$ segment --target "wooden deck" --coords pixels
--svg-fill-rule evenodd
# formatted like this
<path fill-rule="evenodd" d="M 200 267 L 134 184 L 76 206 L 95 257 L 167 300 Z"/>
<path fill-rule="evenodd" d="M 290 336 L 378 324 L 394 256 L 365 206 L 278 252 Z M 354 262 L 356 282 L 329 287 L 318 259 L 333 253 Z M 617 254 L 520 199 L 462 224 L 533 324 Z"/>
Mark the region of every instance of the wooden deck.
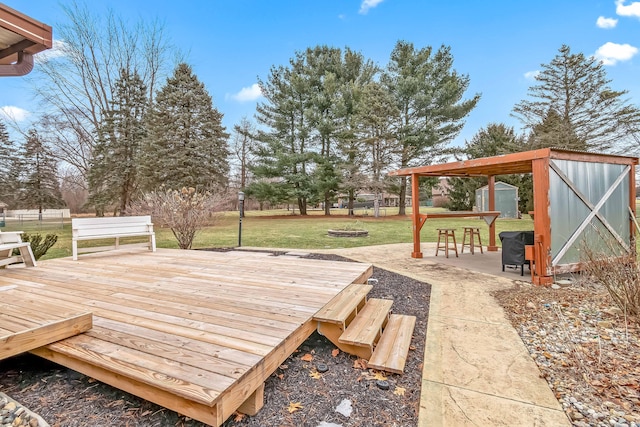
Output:
<path fill-rule="evenodd" d="M 12 286 L 15 297 L 29 299 L 45 307 L 58 307 L 65 310 L 93 312 L 93 328 L 88 332 L 36 349 L 33 353 L 193 418 L 215 426 L 219 425 L 239 408 L 248 413 L 256 412 L 261 406 L 264 380 L 317 328 L 312 316 L 351 283 L 365 283 L 373 268 L 364 264 L 313 260 L 251 252 L 215 252 L 160 249 L 155 253 L 144 251 L 125 252 L 116 251 L 84 256 L 78 262 L 68 258 L 40 262 L 37 268 L 0 270 L 0 286 Z"/>

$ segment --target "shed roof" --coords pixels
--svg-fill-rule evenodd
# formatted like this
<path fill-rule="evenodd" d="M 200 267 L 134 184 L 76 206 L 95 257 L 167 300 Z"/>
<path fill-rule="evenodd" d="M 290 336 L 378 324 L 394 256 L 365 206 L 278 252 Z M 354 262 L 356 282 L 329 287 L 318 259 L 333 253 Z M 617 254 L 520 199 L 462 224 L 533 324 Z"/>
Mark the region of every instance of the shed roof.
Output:
<path fill-rule="evenodd" d="M 0 4 L 0 64 L 11 64 L 18 61 L 18 55 L 23 52 L 30 54 L 34 54 L 52 47 L 52 27 L 25 15 L 1 3 Z"/>
<path fill-rule="evenodd" d="M 489 176 L 511 174 L 532 173 L 532 162 L 537 159 L 546 158 L 602 163 L 638 165 L 638 158 L 605 154 L 598 154 L 550 148 L 535 150 L 476 159 L 466 160 L 448 163 L 401 169 L 388 173 L 392 176 L 408 176 L 412 175 L 425 176 Z"/>

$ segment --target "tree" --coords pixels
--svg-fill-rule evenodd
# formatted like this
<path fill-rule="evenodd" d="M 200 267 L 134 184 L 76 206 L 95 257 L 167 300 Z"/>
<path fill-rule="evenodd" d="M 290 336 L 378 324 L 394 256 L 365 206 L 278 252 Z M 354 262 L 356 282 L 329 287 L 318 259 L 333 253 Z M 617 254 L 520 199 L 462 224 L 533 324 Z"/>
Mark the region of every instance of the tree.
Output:
<path fill-rule="evenodd" d="M 222 114 L 213 107 L 212 99 L 189 65 L 181 62 L 159 92 L 149 114 L 147 129 L 148 134 L 143 144 L 140 157 L 141 186 L 145 192 L 155 191 L 163 186 L 169 189 L 189 188 L 204 189 L 226 187 L 229 168 L 227 142 L 228 135 L 222 125 Z"/>
<path fill-rule="evenodd" d="M 475 134 L 470 141 L 465 142 L 465 146 L 462 151 L 467 159 L 472 159 L 502 155 L 526 150 L 531 148 L 526 141 L 524 136 L 516 134 L 513 128 L 501 123 L 490 123 Z M 449 179 L 450 190 L 448 207 L 452 210 L 471 210 L 475 202 L 475 190 L 487 184 L 487 179 L 483 177 L 475 177 L 463 178 L 453 177 Z M 496 179 L 519 187 L 519 211 L 528 211 L 532 209 L 532 179 L 530 174 L 518 174 L 516 175 L 504 175 L 496 176 Z"/>
<path fill-rule="evenodd" d="M 150 102 L 160 80 L 164 75 L 173 51 L 159 21 L 130 23 L 110 10 L 104 16 L 93 12 L 94 7 L 74 2 L 62 7 L 68 22 L 56 27 L 57 39 L 54 49 L 59 55 L 43 54 L 32 78 L 33 86 L 46 112 L 42 118 L 42 132 L 50 143 L 57 158 L 77 169 L 87 181 L 97 130 L 104 121 L 115 91 L 115 85 L 123 69 L 132 74 L 137 72 L 147 89 Z"/>
<path fill-rule="evenodd" d="M 561 147 L 582 150 L 586 149 L 598 152 L 622 149 L 624 142 L 638 135 L 640 128 L 640 110 L 624 99 L 628 91 L 616 91 L 610 88 L 609 84 L 603 64 L 593 57 L 585 57 L 582 53 L 572 54 L 568 45 L 563 45 L 549 64 L 542 64 L 542 70 L 536 77 L 536 84 L 530 87 L 528 93 L 530 99 L 523 100 L 514 107 L 513 114 L 529 129 L 533 131 L 534 144 L 544 146 L 550 143 L 557 144 Z M 544 122 L 544 130 L 538 126 Z"/>
<path fill-rule="evenodd" d="M 107 114 L 103 123 L 98 130 L 98 140 L 95 146 L 91 169 L 89 175 L 89 203 L 96 207 L 98 213 L 104 212 L 104 207 L 115 204 L 117 213 L 123 214 L 127 210 L 138 187 L 138 162 L 140 146 L 146 135 L 144 120 L 147 104 L 147 91 L 138 73 L 130 74 L 128 70 L 123 69 L 117 82 L 111 109 Z"/>
<path fill-rule="evenodd" d="M 284 193 L 296 199 L 301 215 L 307 215 L 307 203 L 314 193 L 311 174 L 317 153 L 312 150 L 310 120 L 307 113 L 311 104 L 308 78 L 304 76 L 304 56 L 299 52 L 290 62 L 291 67 L 272 67 L 269 75 L 265 81 L 258 79 L 262 93 L 266 101 L 257 104 L 257 122 L 266 128 L 257 135 L 261 145 L 256 149 L 256 163 L 252 169 L 255 176 L 265 185 L 277 182 L 279 186 L 286 185 L 291 190 L 271 192 L 280 195 Z"/>
<path fill-rule="evenodd" d="M 371 82 L 364 89 L 362 107 L 359 111 L 359 123 L 364 145 L 367 152 L 366 157 L 368 166 L 371 172 L 369 187 L 374 192 L 374 216 L 379 217 L 379 196 L 387 187 L 384 176 L 392 164 L 394 155 L 394 138 L 392 130 L 392 123 L 396 121 L 399 113 L 397 107 L 389 93 L 377 82 Z"/>
<path fill-rule="evenodd" d="M 41 219 L 42 211 L 47 208 L 58 208 L 64 206 L 57 177 L 57 163 L 50 150 L 44 143 L 38 133 L 35 129 L 29 129 L 26 142 L 21 153 L 21 164 L 24 169 L 23 172 L 24 179 L 22 183 L 23 190 L 19 201 L 22 206 L 32 209 L 38 209 L 40 219 Z"/>
<path fill-rule="evenodd" d="M 256 144 L 256 130 L 254 124 L 245 117 L 243 117 L 240 122 L 234 126 L 234 133 L 232 141 L 231 151 L 237 163 L 239 176 L 239 188 L 243 189 L 247 186 L 249 178 L 249 169 L 252 163 Z"/>
<path fill-rule="evenodd" d="M 17 156 L 17 149 L 14 143 L 10 138 L 8 131 L 4 122 L 0 121 L 0 184 L 0 202 L 3 202 L 10 206 L 14 206 L 20 189 L 19 175 L 20 169 Z"/>
<path fill-rule="evenodd" d="M 392 52 L 389 64 L 382 74 L 381 81 L 393 98 L 399 113 L 393 127 L 395 139 L 398 145 L 398 155 L 397 164 L 402 168 L 431 163 L 446 153 L 446 146 L 460 131 L 464 124 L 463 120 L 475 106 L 480 98 L 479 93 L 469 100 L 461 100 L 469 85 L 469 76 L 459 75 L 453 68 L 453 58 L 449 47 L 441 46 L 435 53 L 430 46 L 420 49 L 415 49 L 412 43 L 399 41 Z M 401 180 L 400 195 L 400 216 L 405 214 L 407 180 L 404 176 Z"/>

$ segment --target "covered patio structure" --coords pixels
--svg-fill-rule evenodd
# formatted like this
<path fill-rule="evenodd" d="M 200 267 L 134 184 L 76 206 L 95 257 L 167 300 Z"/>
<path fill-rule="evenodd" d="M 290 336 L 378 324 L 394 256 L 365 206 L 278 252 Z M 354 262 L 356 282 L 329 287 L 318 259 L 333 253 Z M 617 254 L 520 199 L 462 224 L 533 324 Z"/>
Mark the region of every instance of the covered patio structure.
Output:
<path fill-rule="evenodd" d="M 552 283 L 554 275 L 581 270 L 580 245 L 587 244 L 594 250 L 610 251 L 615 255 L 635 254 L 635 168 L 639 158 L 546 148 L 537 150 L 449 163 L 401 169 L 391 172 L 391 176 L 411 177 L 412 200 L 419 200 L 420 177 L 488 177 L 488 211 L 495 211 L 495 175 L 532 173 L 533 177 L 534 225 L 534 245 L 527 247 L 526 254 L 532 265 L 532 280 L 534 284 L 547 285 Z M 413 258 L 422 258 L 420 242 L 420 232 L 429 215 L 420 213 L 419 203 L 414 203 L 412 216 L 413 226 Z M 489 251 L 497 251 L 495 221 L 489 224 Z"/>

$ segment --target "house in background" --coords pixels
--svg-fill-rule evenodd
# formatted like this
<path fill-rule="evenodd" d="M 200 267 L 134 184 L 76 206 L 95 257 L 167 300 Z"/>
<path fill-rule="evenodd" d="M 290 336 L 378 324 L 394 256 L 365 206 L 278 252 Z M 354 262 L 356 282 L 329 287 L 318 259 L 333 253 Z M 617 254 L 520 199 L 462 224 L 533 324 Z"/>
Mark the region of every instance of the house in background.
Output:
<path fill-rule="evenodd" d="M 451 187 L 449 181 L 447 177 L 440 177 L 437 185 L 433 187 L 431 191 L 432 205 L 434 207 L 442 207 L 449 203 L 449 196 Z"/>

